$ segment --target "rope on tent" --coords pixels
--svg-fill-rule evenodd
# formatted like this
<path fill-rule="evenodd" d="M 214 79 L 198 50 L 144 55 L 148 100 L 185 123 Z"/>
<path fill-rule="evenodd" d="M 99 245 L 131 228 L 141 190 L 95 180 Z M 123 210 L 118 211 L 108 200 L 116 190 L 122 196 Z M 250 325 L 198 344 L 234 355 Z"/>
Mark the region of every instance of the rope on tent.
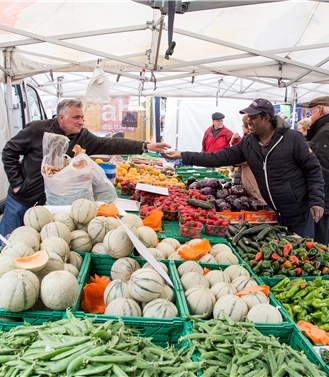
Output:
<path fill-rule="evenodd" d="M 216 107 L 218 107 L 218 100 L 220 92 L 220 85 L 223 80 L 223 79 L 222 77 L 219 81 L 218 79 L 218 89 L 216 93 Z"/>

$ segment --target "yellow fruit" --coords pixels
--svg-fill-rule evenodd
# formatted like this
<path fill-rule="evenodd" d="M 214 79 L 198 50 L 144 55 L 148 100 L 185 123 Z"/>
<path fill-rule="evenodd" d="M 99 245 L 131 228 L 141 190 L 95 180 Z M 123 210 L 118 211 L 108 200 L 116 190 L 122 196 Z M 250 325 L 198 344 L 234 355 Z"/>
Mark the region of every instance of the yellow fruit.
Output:
<path fill-rule="evenodd" d="M 100 164 L 104 162 L 102 159 L 98 158 L 95 160 L 95 163 Z"/>

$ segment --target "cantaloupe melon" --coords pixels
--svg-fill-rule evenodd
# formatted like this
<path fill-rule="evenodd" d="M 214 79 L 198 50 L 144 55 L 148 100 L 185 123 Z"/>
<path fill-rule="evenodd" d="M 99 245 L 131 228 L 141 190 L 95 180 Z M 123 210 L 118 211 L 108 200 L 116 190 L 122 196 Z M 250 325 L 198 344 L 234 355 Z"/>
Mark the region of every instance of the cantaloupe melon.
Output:
<path fill-rule="evenodd" d="M 129 290 L 127 281 L 126 281 L 119 279 L 113 279 L 106 287 L 104 293 L 104 302 L 106 306 L 112 301 L 118 298 L 132 298 Z"/>
<path fill-rule="evenodd" d="M 158 263 L 164 270 L 168 275 L 169 270 L 168 272 L 168 268 L 166 264 L 162 262 L 158 262 Z M 147 262 L 141 267 L 143 268 L 147 268 L 156 269 L 148 262 Z"/>
<path fill-rule="evenodd" d="M 127 214 L 121 218 L 121 220 L 124 224 L 136 229 L 140 227 L 144 226 L 142 219 L 138 216 L 134 214 Z"/>
<path fill-rule="evenodd" d="M 156 244 L 155 248 L 159 249 L 164 255 L 165 260 L 166 259 L 172 254 L 176 251 L 175 250 L 174 247 L 169 243 L 161 242 L 157 244 Z"/>
<path fill-rule="evenodd" d="M 87 199 L 78 199 L 72 203 L 70 211 L 70 214 L 75 221 L 80 224 L 88 224 L 95 216 L 96 218 L 97 211 L 97 207 L 95 203 L 94 202 Z"/>
<path fill-rule="evenodd" d="M 225 273 L 230 277 L 231 281 L 240 276 L 243 276 L 250 277 L 250 274 L 247 269 L 240 265 L 231 265 L 225 269 Z"/>
<path fill-rule="evenodd" d="M 74 265 L 78 270 L 80 270 L 83 262 L 83 259 L 81 255 L 76 252 L 72 251 L 69 253 L 69 257 L 67 261 L 67 262 Z"/>
<path fill-rule="evenodd" d="M 45 238 L 40 245 L 40 249 L 54 252 L 60 256 L 64 262 L 66 261 L 69 255 L 70 251 L 70 249 L 67 243 L 64 239 L 55 236 L 52 236 Z"/>
<path fill-rule="evenodd" d="M 197 285 L 188 289 L 185 293 L 185 295 L 190 314 L 195 315 L 199 315 L 206 319 L 211 316 L 216 299 L 214 294 L 209 288 L 204 286 Z"/>
<path fill-rule="evenodd" d="M 1 253 L 0 256 L 0 278 L 7 272 L 11 270 L 16 268 L 15 264 L 14 263 L 14 259 L 17 258 L 13 255 L 5 255 Z"/>
<path fill-rule="evenodd" d="M 231 280 L 229 276 L 225 273 L 226 269 L 225 271 L 219 270 L 210 270 L 205 276 L 205 277 L 209 282 L 209 287 L 211 287 L 217 283 L 220 282 L 230 282 Z"/>
<path fill-rule="evenodd" d="M 38 240 L 40 244 L 41 239 L 40 234 L 37 230 L 29 226 L 25 226 L 25 225 L 14 229 L 11 233 L 10 235 L 13 236 L 15 234 L 22 232 L 29 232 L 33 234 Z"/>
<path fill-rule="evenodd" d="M 214 256 L 215 256 L 219 253 L 223 251 L 231 252 L 232 254 L 232 249 L 227 245 L 225 244 L 220 243 L 213 245 L 209 253 Z"/>
<path fill-rule="evenodd" d="M 94 244 L 102 242 L 105 236 L 109 231 L 109 225 L 106 220 L 103 219 L 99 217 L 95 217 L 95 218 L 91 220 L 88 224 L 88 226 L 87 231 L 93 243 Z"/>
<path fill-rule="evenodd" d="M 58 221 L 63 223 L 68 227 L 70 232 L 71 232 L 76 229 L 76 225 L 74 219 L 67 213 L 60 212 L 58 213 L 53 214 L 52 221 Z"/>
<path fill-rule="evenodd" d="M 203 275 L 203 268 L 197 262 L 193 261 L 187 261 L 180 264 L 177 269 L 179 276 L 181 277 L 185 274 L 189 272 L 196 272 L 202 275 Z"/>
<path fill-rule="evenodd" d="M 105 220 L 108 224 L 109 230 L 112 230 L 116 228 L 121 225 L 118 219 L 111 217 L 104 217 Z"/>
<path fill-rule="evenodd" d="M 250 286 L 256 286 L 259 284 L 251 277 L 243 276 L 239 276 L 232 281 L 232 285 L 236 288 L 237 292 L 239 292 L 246 288 Z"/>
<path fill-rule="evenodd" d="M 111 278 L 114 279 L 121 279 L 127 281 L 128 281 L 133 273 L 133 272 L 137 271 L 140 267 L 139 263 L 134 259 L 130 257 L 122 257 L 124 258 L 120 258 L 114 262 L 111 268 Z"/>
<path fill-rule="evenodd" d="M 205 276 L 196 272 L 187 272 L 182 276 L 180 280 L 184 290 L 186 290 L 185 291 L 194 286 L 197 285 L 205 286 L 205 287 L 209 288 L 209 283 Z"/>
<path fill-rule="evenodd" d="M 237 292 L 236 288 L 229 282 L 219 282 L 211 286 L 211 289 L 215 295 L 217 300 L 221 297 L 228 294 L 235 295 Z"/>
<path fill-rule="evenodd" d="M 217 263 L 222 264 L 230 264 L 228 265 L 235 264 L 239 264 L 239 260 L 238 259 L 232 252 L 227 251 L 223 251 L 215 255 L 215 260 L 216 258 Z"/>
<path fill-rule="evenodd" d="M 172 302 L 174 303 L 175 301 L 175 295 L 173 289 L 166 284 L 164 284 L 161 292 L 159 298 L 167 299 Z"/>
<path fill-rule="evenodd" d="M 279 310 L 275 307 L 267 303 L 261 303 L 263 304 L 258 304 L 253 306 L 249 311 L 247 315 L 247 319 L 250 321 L 260 323 L 282 323 L 283 321 L 282 316 Z"/>
<path fill-rule="evenodd" d="M 152 254 L 154 258 L 158 260 L 165 259 L 165 256 L 164 255 L 159 249 L 150 247 L 146 249 Z M 143 258 L 142 254 L 141 257 Z"/>
<path fill-rule="evenodd" d="M 159 297 L 162 291 L 163 287 L 163 279 L 159 273 L 152 269 L 148 268 L 143 268 L 134 272 L 131 276 L 130 280 L 128 281 L 128 285 L 131 296 L 136 300 L 142 302 L 148 302 L 154 299 Z"/>
<path fill-rule="evenodd" d="M 157 244 L 157 235 L 155 231 L 151 228 L 147 226 L 142 226 L 137 228 L 138 236 L 139 240 L 148 248 L 155 248 L 155 247 Z"/>
<path fill-rule="evenodd" d="M 143 309 L 143 317 L 158 318 L 171 318 L 178 317 L 179 313 L 177 308 L 173 303 L 166 299 L 158 298 L 147 303 Z"/>
<path fill-rule="evenodd" d="M 90 252 L 92 248 L 93 245 L 92 240 L 88 233 L 82 230 L 73 230 L 70 235 L 71 239 L 70 242 L 70 247 L 72 251 Z"/>
<path fill-rule="evenodd" d="M 39 232 L 41 231 L 41 230 L 44 226 L 52 221 L 52 215 L 51 213 L 46 207 L 42 206 L 35 206 L 30 208 L 25 212 L 23 220 L 24 224 L 24 225 L 29 226 L 35 229 Z"/>
<path fill-rule="evenodd" d="M 30 309 L 37 301 L 39 296 L 40 284 L 38 279 L 33 272 L 22 269 L 14 269 L 4 274 L 0 279 L 0 307 L 11 312 L 18 312 Z"/>
<path fill-rule="evenodd" d="M 128 256 L 131 252 L 133 248 L 133 244 L 125 230 L 122 228 L 116 228 L 116 229 L 109 231 L 104 238 L 103 242 L 104 248 L 107 254 L 116 259 Z"/>
<path fill-rule="evenodd" d="M 27 256 L 30 256 L 34 254 L 34 251 L 32 247 L 23 242 L 14 242 L 4 247 L 1 252 L 1 255 L 11 255 L 15 257 L 15 258 L 19 258 Z"/>
<path fill-rule="evenodd" d="M 91 251 L 92 253 L 101 254 L 106 254 L 106 251 L 105 251 L 103 243 L 97 243 L 92 247 Z"/>
<path fill-rule="evenodd" d="M 22 231 L 17 233 L 13 234 L 8 238 L 8 242 L 11 244 L 19 242 L 22 242 L 28 245 L 32 248 L 34 252 L 38 251 L 40 246 L 39 238 L 30 232 L 28 231 Z"/>
<path fill-rule="evenodd" d="M 169 243 L 177 252 L 178 247 L 182 246 L 181 245 L 180 242 L 176 239 L 168 237 L 164 239 L 159 243 Z"/>
<path fill-rule="evenodd" d="M 248 312 L 248 308 L 246 304 L 240 297 L 234 295 L 225 295 L 219 298 L 215 304 L 213 310 L 213 314 L 214 318 L 223 318 L 223 311 L 230 317 L 235 321 L 239 322 L 243 321 Z"/>
<path fill-rule="evenodd" d="M 119 298 L 109 302 L 111 303 L 107 305 L 104 315 L 121 316 L 129 316 L 140 317 L 142 314 L 141 308 L 135 300 L 130 298 Z"/>
<path fill-rule="evenodd" d="M 177 251 L 175 252 L 168 257 L 168 260 L 184 260 L 184 259 Z"/>
<path fill-rule="evenodd" d="M 51 272 L 43 278 L 41 283 L 40 290 L 40 297 L 43 303 L 49 308 L 53 310 L 65 310 L 73 305 L 77 299 L 79 295 L 79 285 L 77 280 L 73 274 L 64 270 L 59 271 L 55 271 Z"/>
<path fill-rule="evenodd" d="M 49 255 L 49 259 L 46 265 L 42 269 L 35 273 L 37 277 L 41 280 L 47 275 L 51 272 L 59 270 L 64 270 L 64 263 L 60 256 L 57 254 L 53 252 L 49 251 L 48 253 Z"/>
<path fill-rule="evenodd" d="M 65 240 L 68 245 L 70 245 L 71 237 L 71 233 L 68 228 L 64 223 L 57 221 L 46 224 L 41 230 L 40 233 L 41 239 L 42 241 L 46 238 L 53 236 L 61 238 Z"/>
<path fill-rule="evenodd" d="M 200 258 L 199 257 L 199 262 L 204 263 L 217 263 L 216 259 L 215 258 L 215 257 L 208 253 L 206 254 Z"/>
<path fill-rule="evenodd" d="M 268 297 L 261 291 L 257 292 L 252 292 L 246 295 L 241 296 L 241 298 L 245 301 L 247 305 L 249 310 L 254 306 L 258 304 L 264 303 L 268 303 L 269 301 Z"/>
<path fill-rule="evenodd" d="M 73 274 L 77 279 L 79 275 L 79 270 L 73 265 L 69 263 L 64 263 L 64 270 L 69 272 Z"/>
<path fill-rule="evenodd" d="M 194 239 L 192 239 L 189 241 L 187 243 L 188 246 L 192 246 L 200 243 L 201 241 L 202 243 L 202 239 L 196 238 Z"/>
<path fill-rule="evenodd" d="M 15 258 L 14 261 L 16 268 L 20 269 L 24 269 L 28 270 L 32 272 L 36 272 L 39 271 L 45 267 L 49 260 L 49 255 L 47 251 L 45 250 L 40 250 L 32 255 L 20 258 Z"/>
<path fill-rule="evenodd" d="M 82 230 L 86 232 L 88 231 L 88 223 L 86 224 L 82 224 L 75 222 L 75 227 L 76 229 L 74 230 Z"/>

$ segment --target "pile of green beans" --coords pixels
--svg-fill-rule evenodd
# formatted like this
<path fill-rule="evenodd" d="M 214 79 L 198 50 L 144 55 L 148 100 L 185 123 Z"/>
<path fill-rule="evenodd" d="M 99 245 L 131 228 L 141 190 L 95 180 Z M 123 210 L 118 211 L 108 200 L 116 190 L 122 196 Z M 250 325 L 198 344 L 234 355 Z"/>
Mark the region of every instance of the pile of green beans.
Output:
<path fill-rule="evenodd" d="M 189 339 L 194 345 L 199 356 L 199 360 L 203 363 L 203 377 L 317 377 L 328 376 L 325 372 L 321 371 L 317 366 L 309 361 L 304 353 L 293 350 L 290 346 L 280 343 L 277 338 L 270 336 L 264 336 L 261 332 L 257 330 L 254 324 L 245 322 L 241 323 L 235 322 L 224 313 L 224 319 L 215 319 L 207 321 L 203 321 L 198 318 L 190 316 L 189 318 L 192 322 L 193 333 L 183 336 L 181 340 Z"/>
<path fill-rule="evenodd" d="M 39 325 L 26 325 L 14 327 L 9 331 L 0 333 L 0 377 L 58 376 L 91 377 L 105 376 L 114 377 L 196 377 L 202 366 L 202 361 L 192 362 L 193 347 L 174 348 L 174 345 L 163 348 L 152 343 L 150 338 L 144 338 L 135 334 L 136 330 L 127 328 L 122 321 L 117 322 L 109 321 L 98 325 L 90 318 L 78 319 L 71 313 L 67 311 L 67 318 L 56 322 L 50 322 Z"/>

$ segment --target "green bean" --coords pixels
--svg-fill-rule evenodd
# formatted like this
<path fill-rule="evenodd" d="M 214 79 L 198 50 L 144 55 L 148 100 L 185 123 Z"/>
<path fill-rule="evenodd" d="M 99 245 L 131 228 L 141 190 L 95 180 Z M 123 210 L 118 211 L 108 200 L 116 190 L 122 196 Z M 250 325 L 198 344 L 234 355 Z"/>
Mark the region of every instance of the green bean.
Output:
<path fill-rule="evenodd" d="M 216 373 L 218 369 L 218 367 L 214 366 L 212 366 L 208 368 L 203 372 L 202 377 L 212 377 L 217 375 L 217 373 Z"/>
<path fill-rule="evenodd" d="M 270 348 L 268 351 L 268 359 L 271 373 L 273 376 L 276 372 L 278 368 L 277 364 L 272 351 Z"/>
<path fill-rule="evenodd" d="M 287 366 L 285 366 L 286 373 L 287 371 L 289 374 L 289 376 L 294 377 L 301 377 L 301 375 L 297 372 L 295 371 L 291 368 Z"/>
<path fill-rule="evenodd" d="M 285 365 L 282 365 L 277 371 L 274 375 L 273 377 L 282 377 L 286 374 Z"/>
<path fill-rule="evenodd" d="M 20 377 L 29 377 L 32 373 L 34 368 L 34 364 L 31 364 L 29 368 L 25 369 L 20 375 Z"/>
<path fill-rule="evenodd" d="M 113 368 L 113 371 L 117 377 L 129 377 L 118 365 L 114 364 L 112 370 Z"/>
<path fill-rule="evenodd" d="M 66 369 L 67 376 L 71 376 L 73 372 L 75 372 L 82 364 L 84 359 L 89 356 L 98 356 L 105 352 L 107 348 L 107 345 L 103 345 L 95 348 L 83 354 L 78 356 L 72 360 L 71 360 Z"/>
<path fill-rule="evenodd" d="M 121 355 L 123 356 L 118 355 L 108 356 L 104 355 L 101 356 L 94 356 L 86 357 L 86 360 L 91 360 L 95 362 L 108 363 L 113 363 L 130 362 L 136 359 L 134 355 Z"/>
<path fill-rule="evenodd" d="M 264 352 L 263 349 L 259 349 L 261 350 L 258 350 L 251 352 L 248 354 L 242 357 L 237 361 L 237 365 L 245 364 L 246 363 L 257 358 Z"/>
<path fill-rule="evenodd" d="M 0 355 L 12 354 L 14 352 L 19 350 L 20 349 L 12 348 L 0 348 Z"/>
<path fill-rule="evenodd" d="M 109 370 L 114 365 L 110 364 L 107 364 L 96 367 L 92 367 L 94 368 L 80 370 L 74 373 L 73 376 L 85 376 L 94 375 L 100 373 L 100 374 L 105 372 Z"/>
<path fill-rule="evenodd" d="M 17 358 L 17 355 L 0 355 L 0 364 L 5 363 L 9 361 L 13 360 Z"/>

